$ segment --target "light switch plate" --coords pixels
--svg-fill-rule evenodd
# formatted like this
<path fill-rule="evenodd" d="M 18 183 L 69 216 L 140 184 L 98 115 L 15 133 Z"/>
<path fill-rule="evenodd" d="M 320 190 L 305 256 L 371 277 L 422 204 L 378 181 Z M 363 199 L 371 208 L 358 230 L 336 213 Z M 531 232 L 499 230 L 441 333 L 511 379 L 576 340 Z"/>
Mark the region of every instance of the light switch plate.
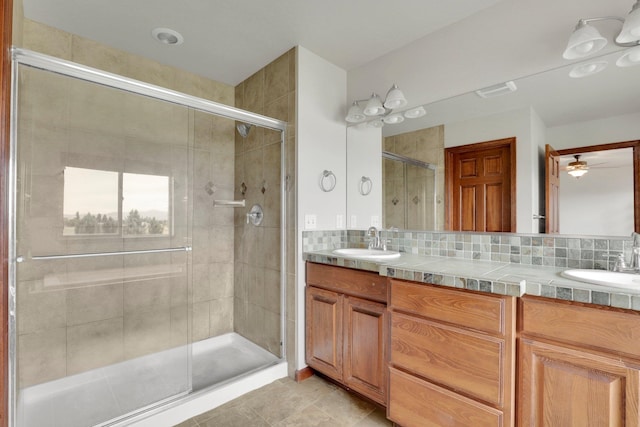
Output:
<path fill-rule="evenodd" d="M 306 214 L 305 217 L 305 226 L 304 228 L 308 230 L 315 229 L 316 229 L 317 225 L 317 216 L 314 214 Z"/>
<path fill-rule="evenodd" d="M 342 229 L 344 226 L 344 216 L 341 214 L 337 214 L 336 217 L 336 228 L 338 229 Z"/>

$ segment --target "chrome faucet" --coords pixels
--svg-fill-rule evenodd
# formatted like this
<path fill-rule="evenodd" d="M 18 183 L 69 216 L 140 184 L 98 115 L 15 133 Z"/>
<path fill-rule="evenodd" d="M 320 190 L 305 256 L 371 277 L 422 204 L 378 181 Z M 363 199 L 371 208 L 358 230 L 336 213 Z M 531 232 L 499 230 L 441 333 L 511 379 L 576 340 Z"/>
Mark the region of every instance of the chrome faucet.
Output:
<path fill-rule="evenodd" d="M 633 241 L 632 242 L 632 246 L 631 257 L 629 265 L 629 269 L 634 271 L 640 274 L 640 233 L 632 232 L 631 236 Z"/>
<path fill-rule="evenodd" d="M 612 256 L 616 258 L 612 271 L 618 272 L 633 273 L 640 274 L 640 234 L 635 232 L 631 233 L 632 240 L 632 244 L 631 255 L 629 263 L 626 263 L 624 254 L 622 253 Z"/>
<path fill-rule="evenodd" d="M 380 238 L 378 234 L 378 229 L 377 231 L 376 227 L 370 226 L 366 233 L 366 237 L 370 237 L 370 239 L 368 247 L 370 249 L 379 249 L 380 243 Z"/>
<path fill-rule="evenodd" d="M 367 231 L 365 236 L 370 237 L 368 248 L 373 249 L 385 251 L 387 250 L 387 243 L 391 243 L 391 240 L 387 239 L 383 239 L 379 231 L 373 225 Z"/>

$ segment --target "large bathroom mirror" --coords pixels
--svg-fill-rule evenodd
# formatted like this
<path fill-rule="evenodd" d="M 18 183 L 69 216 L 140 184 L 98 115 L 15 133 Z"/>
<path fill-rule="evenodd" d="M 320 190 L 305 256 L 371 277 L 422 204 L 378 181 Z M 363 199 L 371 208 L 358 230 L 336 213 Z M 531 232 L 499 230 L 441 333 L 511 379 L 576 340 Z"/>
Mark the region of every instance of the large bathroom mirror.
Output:
<path fill-rule="evenodd" d="M 427 115 L 374 130 L 364 124 L 349 127 L 347 133 L 347 162 L 348 168 L 347 215 L 349 228 L 364 228 L 374 224 L 381 228 L 422 229 L 415 220 L 403 223 L 398 220 L 397 212 L 389 209 L 389 200 L 400 204 L 397 167 L 390 167 L 382 152 L 390 152 L 435 166 L 433 172 L 413 175 L 420 180 L 430 174 L 432 182 L 423 181 L 413 188 L 433 188 L 420 195 L 407 194 L 405 202 L 430 214 L 424 230 L 445 230 L 444 159 L 445 148 L 516 137 L 516 197 L 512 202 L 516 209 L 516 232 L 521 233 L 545 232 L 545 144 L 570 155 L 560 157 L 560 234 L 627 236 L 638 226 L 633 223 L 638 206 L 637 170 L 640 159 L 639 149 L 592 151 L 591 147 L 582 154 L 578 148 L 618 143 L 640 143 L 640 67 L 617 67 L 615 61 L 622 54 L 618 51 L 584 61 L 581 65 L 597 62 L 607 62 L 605 69 L 595 74 L 579 78 L 569 77 L 576 64 L 517 79 L 494 92 L 478 90 L 426 105 Z M 569 163 L 586 161 L 588 172 L 578 178 L 568 175 Z M 372 182 L 370 194 L 364 196 L 360 190 L 362 177 L 378 177 Z M 425 197 L 433 204 L 427 207 L 421 204 Z"/>

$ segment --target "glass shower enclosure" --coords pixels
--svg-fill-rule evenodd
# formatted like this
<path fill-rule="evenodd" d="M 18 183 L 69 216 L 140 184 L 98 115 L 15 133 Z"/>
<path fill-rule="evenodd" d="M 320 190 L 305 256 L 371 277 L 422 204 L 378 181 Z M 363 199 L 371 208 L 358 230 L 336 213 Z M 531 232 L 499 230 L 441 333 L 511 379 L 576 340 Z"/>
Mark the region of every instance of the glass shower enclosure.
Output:
<path fill-rule="evenodd" d="M 245 190 L 253 184 L 232 166 L 243 154 L 235 152 L 237 123 L 259 127 L 262 137 L 281 145 L 285 123 L 236 109 L 26 51 L 14 50 L 14 81 L 10 215 L 10 425 L 23 427 L 108 425 L 185 396 L 283 357 L 283 265 L 253 265 L 233 246 L 258 233 L 275 235 L 276 251 L 282 250 L 281 204 L 275 216 L 260 203 L 282 203 L 280 167 L 275 177 L 277 191 L 266 195 Z M 257 310 L 247 298 L 247 276 L 268 270 L 274 286 L 269 307 L 260 305 L 261 321 L 251 326 L 248 312 Z M 257 224 L 244 214 L 258 205 L 266 224 Z M 247 366 L 233 362 L 247 357 Z M 258 350 L 248 356 L 250 346 Z"/>

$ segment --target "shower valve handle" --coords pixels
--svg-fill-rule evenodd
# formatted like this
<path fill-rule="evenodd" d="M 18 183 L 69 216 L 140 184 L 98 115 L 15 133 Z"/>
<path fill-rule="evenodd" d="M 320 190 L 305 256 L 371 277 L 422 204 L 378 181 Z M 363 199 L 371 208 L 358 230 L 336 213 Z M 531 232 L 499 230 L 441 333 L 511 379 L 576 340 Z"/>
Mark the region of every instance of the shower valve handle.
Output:
<path fill-rule="evenodd" d="M 257 226 L 261 224 L 264 215 L 263 212 L 262 207 L 258 204 L 254 204 L 256 205 L 253 205 L 250 211 L 246 214 L 247 218 L 247 224 L 251 223 L 255 226 Z"/>

